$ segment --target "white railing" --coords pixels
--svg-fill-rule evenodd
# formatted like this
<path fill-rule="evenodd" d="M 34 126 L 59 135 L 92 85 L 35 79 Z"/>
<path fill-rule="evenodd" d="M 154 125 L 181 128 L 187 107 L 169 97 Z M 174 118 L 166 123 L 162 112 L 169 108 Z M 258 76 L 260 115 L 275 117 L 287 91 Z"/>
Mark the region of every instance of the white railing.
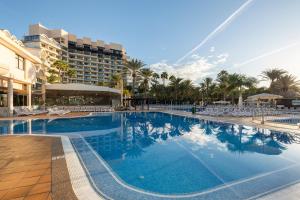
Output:
<path fill-rule="evenodd" d="M 273 126 L 280 126 L 284 127 L 288 126 L 296 128 L 300 128 L 300 114 L 299 110 L 295 110 L 291 109 L 291 110 L 271 109 L 261 108 L 260 109 L 253 113 L 252 120 L 252 121 L 262 123 L 260 124 L 265 124 Z"/>

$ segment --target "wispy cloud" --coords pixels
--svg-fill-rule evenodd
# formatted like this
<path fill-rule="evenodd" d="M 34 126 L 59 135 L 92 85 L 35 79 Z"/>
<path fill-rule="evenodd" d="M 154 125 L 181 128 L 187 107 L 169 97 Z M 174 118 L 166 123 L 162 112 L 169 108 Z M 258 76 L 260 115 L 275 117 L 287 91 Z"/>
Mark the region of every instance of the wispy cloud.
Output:
<path fill-rule="evenodd" d="M 218 67 L 219 65 L 224 63 L 226 62 L 229 55 L 227 53 L 223 53 L 223 54 L 216 55 L 212 55 L 205 57 L 195 54 L 191 55 L 191 59 L 183 64 L 173 65 L 169 63 L 165 60 L 163 60 L 157 63 L 150 65 L 150 68 L 156 72 L 159 73 L 166 71 L 168 74 L 187 79 L 191 80 L 194 82 L 200 82 L 201 79 L 214 73 L 214 69 Z"/>
<path fill-rule="evenodd" d="M 210 52 L 214 52 L 215 51 L 215 47 L 213 46 L 211 47 L 210 48 Z"/>
<path fill-rule="evenodd" d="M 234 12 L 224 21 L 210 33 L 197 45 L 191 50 L 189 51 L 183 56 L 177 60 L 175 64 L 179 64 L 181 62 L 189 56 L 193 54 L 194 52 L 200 48 L 212 38 L 217 34 L 222 31 L 235 19 L 247 8 L 250 3 L 254 1 L 255 0 L 248 0 L 243 4 Z"/>
<path fill-rule="evenodd" d="M 296 42 L 295 42 L 279 48 L 273 50 L 262 54 L 255 57 L 249 59 L 240 63 L 234 64 L 233 68 L 236 68 L 241 67 L 248 64 L 256 61 L 261 59 L 278 53 L 286 50 L 290 48 L 294 47 L 298 45 L 300 45 L 300 41 Z"/>

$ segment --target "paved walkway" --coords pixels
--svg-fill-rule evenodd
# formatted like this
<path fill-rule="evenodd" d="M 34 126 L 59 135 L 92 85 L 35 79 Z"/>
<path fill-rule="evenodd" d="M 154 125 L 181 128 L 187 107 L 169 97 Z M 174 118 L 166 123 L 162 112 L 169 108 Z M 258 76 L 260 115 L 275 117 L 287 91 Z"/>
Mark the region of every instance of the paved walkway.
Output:
<path fill-rule="evenodd" d="M 64 158 L 62 155 L 61 138 L 51 137 L 27 136 L 0 136 L 0 200 L 31 200 L 72 199 L 76 199 L 72 190 L 68 175 Z M 64 193 L 60 192 L 63 188 Z"/>

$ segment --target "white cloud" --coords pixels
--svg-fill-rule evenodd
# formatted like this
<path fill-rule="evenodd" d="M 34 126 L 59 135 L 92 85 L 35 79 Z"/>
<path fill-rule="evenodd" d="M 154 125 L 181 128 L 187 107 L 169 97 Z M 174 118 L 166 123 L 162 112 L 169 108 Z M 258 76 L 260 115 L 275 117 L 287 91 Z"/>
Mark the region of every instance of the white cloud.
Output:
<path fill-rule="evenodd" d="M 215 51 L 215 47 L 213 46 L 211 47 L 210 48 L 210 52 L 214 52 Z"/>
<path fill-rule="evenodd" d="M 165 71 L 170 75 L 174 75 L 181 78 L 193 80 L 191 81 L 198 83 L 202 79 L 205 77 L 212 75 L 214 71 L 213 69 L 217 67 L 217 66 L 226 62 L 229 55 L 226 53 L 215 56 L 211 55 L 207 57 L 204 57 L 197 54 L 193 54 L 190 59 L 186 62 L 181 64 L 170 64 L 167 60 L 163 60 L 157 63 L 151 64 L 150 67 L 152 70 L 158 73 L 161 73 Z"/>
<path fill-rule="evenodd" d="M 221 54 L 217 56 L 217 58 L 214 62 L 215 65 L 222 64 L 226 62 L 229 55 L 226 53 L 222 54 Z"/>

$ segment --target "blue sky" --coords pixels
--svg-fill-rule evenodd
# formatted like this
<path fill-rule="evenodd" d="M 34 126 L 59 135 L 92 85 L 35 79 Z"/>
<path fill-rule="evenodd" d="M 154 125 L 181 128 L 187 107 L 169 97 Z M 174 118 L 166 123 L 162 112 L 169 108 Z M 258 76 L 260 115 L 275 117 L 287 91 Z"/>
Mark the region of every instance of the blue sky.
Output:
<path fill-rule="evenodd" d="M 106 1 L 96 0 L 74 1 L 50 0 L 46 1 L 32 0 L 21 1 L 13 0 L 0 0 L 0 27 L 7 29 L 20 38 L 27 33 L 28 25 L 39 22 L 50 28 L 62 28 L 79 36 L 87 36 L 93 39 L 100 39 L 110 42 L 116 42 L 121 43 L 126 47 L 128 55 L 142 60 L 153 69 L 159 71 L 167 71 L 183 78 L 189 78 L 198 83 L 205 76 L 214 76 L 220 69 L 226 69 L 232 72 L 245 73 L 252 76 L 258 76 L 262 70 L 272 67 L 284 68 L 300 78 L 300 0 L 253 0 L 228 24 L 215 34 L 203 45 L 179 63 L 175 64 L 178 60 L 189 52 L 239 8 L 248 1 L 244 0 L 118 0 Z"/>

